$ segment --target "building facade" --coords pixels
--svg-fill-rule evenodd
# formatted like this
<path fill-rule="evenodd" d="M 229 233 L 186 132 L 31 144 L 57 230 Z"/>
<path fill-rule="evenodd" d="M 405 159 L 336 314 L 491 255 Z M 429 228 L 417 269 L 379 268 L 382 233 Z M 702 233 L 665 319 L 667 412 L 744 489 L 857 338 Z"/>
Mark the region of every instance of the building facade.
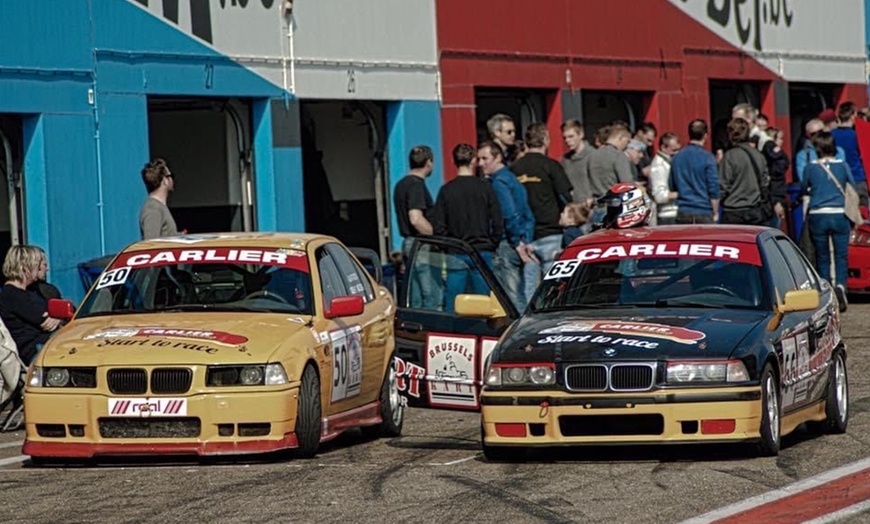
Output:
<path fill-rule="evenodd" d="M 864 2 L 860 0 L 836 2 L 798 2 L 787 0 L 620 0 L 529 3 L 517 0 L 439 0 L 437 12 L 443 99 L 442 111 L 445 151 L 455 142 L 479 139 L 485 132 L 485 120 L 495 112 L 511 114 L 520 128 L 534 121 L 548 122 L 552 136 L 559 136 L 559 124 L 569 117 L 583 120 L 588 135 L 605 123 L 620 119 L 632 125 L 645 121 L 654 122 L 660 131 L 675 131 L 685 140 L 688 121 L 701 117 L 719 128 L 730 116 L 730 108 L 738 102 L 750 102 L 771 118 L 771 124 L 787 131 L 786 144 L 792 144 L 805 119 L 848 99 L 866 105 Z"/>
<path fill-rule="evenodd" d="M 0 19 L 0 164 L 7 179 L 2 197 L 9 201 L 9 213 L 0 213 L 0 243 L 4 249 L 13 243 L 25 242 L 42 246 L 49 253 L 50 279 L 74 300 L 83 295 L 76 264 L 117 250 L 139 238 L 138 211 L 146 195 L 139 171 L 153 157 L 166 158 L 175 174 L 176 188 L 169 203 L 180 229 L 190 232 L 233 230 L 309 230 L 335 234 L 350 243 L 372 247 L 385 255 L 398 240 L 391 233 L 390 190 L 406 172 L 408 148 L 426 142 L 441 151 L 433 0 L 410 2 L 399 0 L 293 2 L 289 0 L 70 0 L 61 2 L 9 2 Z M 432 192 L 440 185 L 440 173 L 430 180 Z"/>

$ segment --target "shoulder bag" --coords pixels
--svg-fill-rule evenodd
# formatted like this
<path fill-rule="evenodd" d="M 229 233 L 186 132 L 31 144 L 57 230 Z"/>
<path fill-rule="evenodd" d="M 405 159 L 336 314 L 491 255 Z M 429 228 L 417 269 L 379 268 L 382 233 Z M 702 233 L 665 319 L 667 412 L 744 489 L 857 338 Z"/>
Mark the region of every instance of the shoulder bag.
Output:
<path fill-rule="evenodd" d="M 762 219 L 760 223 L 763 225 L 767 224 L 773 218 L 775 214 L 770 196 L 770 185 L 764 185 L 762 179 L 761 169 L 756 162 L 751 153 L 741 146 L 737 146 L 749 159 L 754 171 L 759 189 L 760 199 L 758 207 L 762 215 Z"/>
<path fill-rule="evenodd" d="M 822 162 L 817 162 L 825 171 L 828 177 L 835 185 L 844 197 L 845 201 L 845 215 L 854 227 L 865 222 L 860 211 L 859 202 L 859 197 L 854 187 L 847 182 L 845 189 L 839 182 L 826 164 Z"/>

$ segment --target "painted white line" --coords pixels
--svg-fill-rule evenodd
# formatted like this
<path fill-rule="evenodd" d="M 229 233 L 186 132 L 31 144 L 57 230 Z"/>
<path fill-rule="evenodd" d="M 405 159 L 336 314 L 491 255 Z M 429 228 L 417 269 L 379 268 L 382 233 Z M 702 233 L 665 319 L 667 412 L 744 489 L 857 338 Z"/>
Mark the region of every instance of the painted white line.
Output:
<path fill-rule="evenodd" d="M 705 524 L 737 514 L 763 505 L 819 486 L 865 469 L 870 468 L 870 457 L 823 473 L 766 493 L 736 503 L 684 521 L 678 524 Z"/>
<path fill-rule="evenodd" d="M 869 510 L 870 510 L 870 500 L 861 502 L 833 513 L 802 523 L 804 524 L 829 524 L 863 512 Z"/>
<path fill-rule="evenodd" d="M 15 456 L 3 459 L 0 459 L 0 467 L 8 465 L 22 462 L 30 458 L 28 456 L 24 455 Z"/>
<path fill-rule="evenodd" d="M 19 447 L 23 446 L 23 441 L 19 441 L 17 442 L 12 442 L 4 443 L 0 444 L 0 449 L 8 448 Z"/>
<path fill-rule="evenodd" d="M 443 463 L 429 463 L 425 465 L 432 466 L 449 466 L 458 464 L 472 460 L 476 458 L 478 454 L 468 457 L 451 461 Z"/>

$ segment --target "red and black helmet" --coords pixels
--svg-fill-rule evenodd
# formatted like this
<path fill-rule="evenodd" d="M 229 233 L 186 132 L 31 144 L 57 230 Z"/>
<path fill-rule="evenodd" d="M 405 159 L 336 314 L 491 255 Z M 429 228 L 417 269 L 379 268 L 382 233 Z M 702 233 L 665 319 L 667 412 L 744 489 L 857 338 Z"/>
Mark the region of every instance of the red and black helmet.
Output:
<path fill-rule="evenodd" d="M 642 187 L 634 183 L 619 183 L 612 186 L 607 193 L 598 200 L 599 204 L 606 205 L 606 213 L 604 217 L 602 227 L 621 229 L 648 225 L 652 209 L 651 201 Z"/>

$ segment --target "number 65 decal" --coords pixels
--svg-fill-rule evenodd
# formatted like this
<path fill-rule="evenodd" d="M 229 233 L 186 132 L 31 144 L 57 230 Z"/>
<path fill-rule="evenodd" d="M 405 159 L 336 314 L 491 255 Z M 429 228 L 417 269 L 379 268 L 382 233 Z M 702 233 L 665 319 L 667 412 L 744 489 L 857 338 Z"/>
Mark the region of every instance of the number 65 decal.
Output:
<path fill-rule="evenodd" d="M 567 260 L 565 261 L 558 261 L 553 263 L 553 264 L 544 276 L 544 280 L 566 278 L 572 276 L 579 266 L 580 262 L 579 260 Z"/>
<path fill-rule="evenodd" d="M 101 275 L 97 284 L 96 289 L 100 289 L 111 286 L 124 284 L 128 277 L 131 269 L 129 266 L 116 269 L 105 272 Z"/>

